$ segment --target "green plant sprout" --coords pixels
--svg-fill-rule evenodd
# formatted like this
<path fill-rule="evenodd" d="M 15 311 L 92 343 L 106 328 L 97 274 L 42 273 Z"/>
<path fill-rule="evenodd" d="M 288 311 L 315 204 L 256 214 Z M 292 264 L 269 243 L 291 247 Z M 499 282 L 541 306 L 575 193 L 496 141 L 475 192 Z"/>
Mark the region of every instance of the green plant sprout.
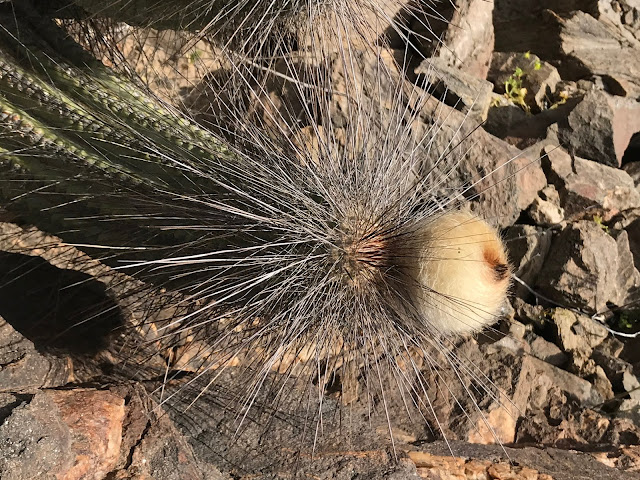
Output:
<path fill-rule="evenodd" d="M 599 215 L 595 214 L 597 215 L 593 215 L 593 220 L 604 232 L 608 234 L 609 232 L 609 227 L 603 223 L 603 217 Z"/>

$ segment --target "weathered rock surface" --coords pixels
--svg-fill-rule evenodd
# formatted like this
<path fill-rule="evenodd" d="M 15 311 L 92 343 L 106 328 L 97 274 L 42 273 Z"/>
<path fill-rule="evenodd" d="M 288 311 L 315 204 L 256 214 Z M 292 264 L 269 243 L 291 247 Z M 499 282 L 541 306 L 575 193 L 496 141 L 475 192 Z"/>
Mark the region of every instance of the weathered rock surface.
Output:
<path fill-rule="evenodd" d="M 611 95 L 603 91 L 593 90 L 588 92 L 568 116 L 566 120 L 559 123 L 558 137 L 562 146 L 574 155 L 613 167 L 619 167 L 622 163 L 622 159 L 633 135 L 640 131 L 640 103 L 634 99 L 620 97 Z"/>
<path fill-rule="evenodd" d="M 560 195 L 560 203 L 565 212 L 565 218 L 579 218 L 587 216 L 599 215 L 606 221 L 617 213 L 640 205 L 640 194 L 636 188 L 632 179 L 627 173 L 619 169 L 605 166 L 598 163 L 580 158 L 573 158 L 559 147 L 547 146 L 542 149 L 542 163 L 549 182 L 554 185 Z"/>
<path fill-rule="evenodd" d="M 543 266 L 551 245 L 552 235 L 551 231 L 545 230 L 529 225 L 515 225 L 508 229 L 505 235 L 505 243 L 508 249 L 509 254 L 509 258 L 514 268 L 514 274 L 523 282 L 530 287 L 535 285 L 537 277 Z M 517 282 L 514 286 L 514 291 L 517 296 L 521 298 L 527 298 L 529 295 L 529 290 L 523 285 Z"/>
<path fill-rule="evenodd" d="M 480 123 L 486 120 L 493 96 L 493 83 L 476 77 L 462 70 L 448 66 L 442 58 L 434 57 L 423 61 L 414 71 L 418 78 L 416 83 L 421 84 L 424 80 L 430 84 L 429 91 L 448 105 L 469 115 L 469 120 L 473 123 Z"/>
<path fill-rule="evenodd" d="M 556 337 L 558 345 L 562 350 L 568 353 L 578 353 L 584 356 L 589 357 L 594 349 L 607 338 L 608 332 L 605 327 L 592 318 L 561 308 L 556 308 L 553 313 L 552 317 L 552 321 L 556 328 Z"/>
<path fill-rule="evenodd" d="M 610 93 L 637 98 L 640 88 L 640 68 L 634 60 L 638 56 L 639 42 L 628 30 L 608 20 L 598 11 L 600 6 L 611 3 L 593 1 L 587 6 L 582 2 L 539 2 L 525 0 L 514 2 L 501 1 L 496 7 L 496 50 L 501 52 L 522 51 L 530 51 L 544 59 L 556 64 L 563 80 L 576 80 L 593 75 L 600 75 L 606 78 Z"/>
<path fill-rule="evenodd" d="M 549 226 L 557 225 L 564 221 L 565 217 L 564 210 L 560 205 L 560 200 L 558 192 L 553 185 L 549 185 L 541 190 L 539 195 L 530 206 L 528 210 L 529 215 L 536 225 Z"/>
<path fill-rule="evenodd" d="M 77 389 L 66 391 L 41 391 L 14 408 L 0 426 L 0 476 L 9 480 L 61 478 L 72 480 L 101 480 L 113 469 L 119 455 L 122 435 L 122 422 L 124 415 L 124 402 L 122 398 L 105 391 Z"/>
<path fill-rule="evenodd" d="M 466 73 L 481 79 L 485 79 L 491 62 L 494 40 L 493 24 L 491 20 L 493 9 L 493 3 L 480 0 L 461 0 L 454 3 L 438 5 L 437 10 L 437 17 L 429 14 L 429 8 L 425 8 L 427 19 L 420 19 L 412 23 L 411 27 L 418 38 L 423 37 L 425 41 L 418 40 L 422 56 L 428 58 L 437 56 L 450 66 L 463 69 Z M 433 38 L 438 38 L 440 42 L 427 41 Z M 446 44 L 446 49 L 440 46 Z"/>
<path fill-rule="evenodd" d="M 614 469 L 601 463 L 588 453 L 570 452 L 556 448 L 548 447 L 541 449 L 529 446 L 519 448 L 466 444 L 459 442 L 434 442 L 434 443 L 422 445 L 423 451 L 429 454 L 413 453 L 417 465 L 424 465 L 425 475 L 431 473 L 428 469 L 433 469 L 433 475 L 425 478 L 449 478 L 459 480 L 486 479 L 540 480 L 559 479 L 566 480 L 580 480 L 596 478 L 604 480 L 620 480 L 620 470 Z M 485 460 L 496 462 L 496 469 L 490 472 L 482 472 L 481 468 L 486 468 Z M 639 479 L 640 475 L 633 472 L 624 472 L 622 478 Z M 509 467 L 502 462 L 507 457 L 518 466 Z M 460 471 L 467 463 L 471 463 L 469 471 Z M 457 453 L 457 457 L 451 457 L 450 449 Z M 468 459 L 480 459 L 479 465 Z M 451 470 L 446 470 L 441 465 L 450 465 Z M 623 456 L 622 452 L 616 451 L 617 457 Z M 448 474 L 454 471 L 457 476 Z M 476 475 L 478 468 L 481 472 Z M 528 467 L 525 471 L 524 466 Z"/>
<path fill-rule="evenodd" d="M 544 266 L 538 276 L 537 287 L 539 292 L 564 307 L 571 307 L 594 313 L 606 310 L 608 303 L 618 304 L 623 283 L 619 275 L 620 269 L 624 267 L 620 262 L 616 240 L 612 237 L 596 222 L 584 220 L 568 225 L 554 240 Z"/>
<path fill-rule="evenodd" d="M 62 386 L 74 380 L 73 363 L 69 356 L 59 356 L 38 352 L 33 343 L 18 332 L 0 316 L 0 392 L 29 392 L 35 389 Z"/>

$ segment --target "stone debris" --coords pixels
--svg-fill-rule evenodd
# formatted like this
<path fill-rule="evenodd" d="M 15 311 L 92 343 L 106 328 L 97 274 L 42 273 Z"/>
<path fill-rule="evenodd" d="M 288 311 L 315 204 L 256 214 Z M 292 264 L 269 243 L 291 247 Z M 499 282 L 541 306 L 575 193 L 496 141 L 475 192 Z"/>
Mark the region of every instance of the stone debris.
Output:
<path fill-rule="evenodd" d="M 122 438 L 122 423 L 124 416 L 124 400 L 108 392 L 78 388 L 71 390 L 42 390 L 35 394 L 16 399 L 10 413 L 0 426 L 0 477 L 8 480 L 32 478 L 63 478 L 69 480 L 102 480 L 114 468 L 119 455 Z"/>

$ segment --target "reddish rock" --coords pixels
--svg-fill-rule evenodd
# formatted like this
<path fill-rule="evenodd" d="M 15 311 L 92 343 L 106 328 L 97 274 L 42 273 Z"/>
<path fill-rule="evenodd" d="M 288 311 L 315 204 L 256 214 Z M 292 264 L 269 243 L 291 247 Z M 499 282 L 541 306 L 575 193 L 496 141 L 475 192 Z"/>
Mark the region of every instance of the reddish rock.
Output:
<path fill-rule="evenodd" d="M 66 391 L 51 391 L 47 392 L 58 409 L 61 420 L 68 426 L 71 436 L 71 450 L 75 456 L 74 465 L 59 477 L 65 480 L 101 480 L 115 467 L 120 454 L 124 413 L 124 399 L 108 391 L 104 391 L 84 389 Z"/>
<path fill-rule="evenodd" d="M 44 475 L 51 475 L 60 480 L 101 480 L 114 468 L 119 457 L 124 413 L 124 402 L 122 398 L 107 391 L 79 389 L 65 391 L 47 390 L 41 391 L 13 409 L 0 428 L 0 477 L 7 480 L 23 480 L 35 478 L 51 478 Z"/>
<path fill-rule="evenodd" d="M 494 37 L 492 17 L 493 11 L 493 2 L 488 2 L 481 0 L 458 0 L 454 2 L 437 4 L 437 15 L 429 15 L 429 6 L 422 7 L 427 13 L 427 19 L 418 19 L 412 23 L 411 28 L 416 32 L 416 36 L 428 39 L 439 38 L 441 42 L 419 42 L 421 53 L 427 58 L 436 56 L 442 59 L 450 66 L 463 69 L 468 74 L 481 79 L 485 79 L 490 66 L 494 43 Z"/>

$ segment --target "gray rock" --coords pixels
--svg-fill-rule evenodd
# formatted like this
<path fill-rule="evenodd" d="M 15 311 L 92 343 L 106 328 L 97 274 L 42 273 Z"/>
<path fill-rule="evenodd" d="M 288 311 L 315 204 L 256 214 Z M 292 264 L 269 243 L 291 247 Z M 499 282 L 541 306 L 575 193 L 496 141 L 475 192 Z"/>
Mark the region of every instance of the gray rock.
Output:
<path fill-rule="evenodd" d="M 636 60 L 640 55 L 640 42 L 621 21 L 615 22 L 609 18 L 605 18 L 605 5 L 612 3 L 606 0 L 589 2 L 588 6 L 582 1 L 550 1 L 520 0 L 516 2 L 501 1 L 500 6 L 496 6 L 495 30 L 497 51 L 530 51 L 558 66 L 561 77 L 566 80 L 578 80 L 595 74 L 607 79 L 608 83 L 616 86 L 610 92 L 637 98 L 640 93 L 640 65 Z"/>
<path fill-rule="evenodd" d="M 591 90 L 571 112 L 566 120 L 559 123 L 558 136 L 561 143 L 568 151 L 574 155 L 615 167 L 619 167 L 626 150 L 633 135 L 640 130 L 640 102 L 633 99 L 614 96 L 599 90 Z"/>
<path fill-rule="evenodd" d="M 619 26 L 604 20 L 600 21 L 587 13 L 578 11 L 567 15 L 561 23 L 560 41 L 561 45 L 561 53 L 566 63 L 567 73 L 572 73 L 578 77 L 584 77 L 586 73 L 609 77 L 623 88 L 628 97 L 637 97 L 640 93 L 640 66 L 636 60 L 640 55 L 640 43 Z"/>
<path fill-rule="evenodd" d="M 62 386 L 74 380 L 73 363 L 69 357 L 59 357 L 38 352 L 32 342 L 26 339 L 0 316 L 0 392 L 10 392 L 31 391 L 38 388 Z"/>
<path fill-rule="evenodd" d="M 607 303 L 618 299 L 620 290 L 618 247 L 615 239 L 608 234 L 595 221 L 579 221 L 565 228 L 554 241 L 544 266 L 538 277 L 538 291 L 562 307 L 571 307 L 592 313 L 601 312 L 608 308 Z"/>
<path fill-rule="evenodd" d="M 598 214 L 606 221 L 618 212 L 640 206 L 640 193 L 636 188 L 630 176 L 625 171 L 580 158 L 573 158 L 560 148 L 548 145 L 543 148 L 542 164 L 548 179 L 558 190 L 560 197 L 560 205 L 564 208 L 566 217 L 581 217 L 586 213 L 591 215 Z"/>
<path fill-rule="evenodd" d="M 74 465 L 75 457 L 71 449 L 72 435 L 70 428 L 63 420 L 55 403 L 47 394 L 41 393 L 13 409 L 10 416 L 0 425 L 0 478 L 7 480 L 15 480 L 36 479 L 41 480 L 58 478 L 68 471 Z"/>
<path fill-rule="evenodd" d="M 487 81 L 476 77 L 462 70 L 448 66 L 446 61 L 439 57 L 424 59 L 414 71 L 418 78 L 419 85 L 425 82 L 432 84 L 428 88 L 437 98 L 441 98 L 447 104 L 467 114 L 472 122 L 479 123 L 486 120 L 492 100 L 493 85 Z"/>
<path fill-rule="evenodd" d="M 509 254 L 509 258 L 514 268 L 514 274 L 522 281 L 531 287 L 535 284 L 538 274 L 542 268 L 550 247 L 552 238 L 552 232 L 531 226 L 527 225 L 515 225 L 508 229 L 505 235 L 505 243 L 508 249 Z M 514 283 L 514 290 L 515 295 L 522 298 L 528 297 L 530 293 L 525 287 L 519 283 Z"/>
<path fill-rule="evenodd" d="M 636 0 L 618 0 L 612 1 L 600 0 L 596 2 L 597 8 L 592 8 L 594 17 L 604 20 L 607 20 L 615 25 L 624 29 L 621 33 L 628 33 L 637 40 L 640 40 L 640 3 Z"/>
<path fill-rule="evenodd" d="M 627 362 L 614 356 L 610 355 L 599 349 L 595 349 L 592 354 L 593 360 L 601 367 L 612 384 L 614 392 L 618 393 L 627 391 L 625 388 L 623 379 L 624 379 L 626 373 L 632 373 L 632 366 Z"/>
<path fill-rule="evenodd" d="M 537 358 L 557 367 L 560 367 L 566 364 L 568 360 L 568 356 L 557 346 L 553 343 L 546 340 L 543 337 L 535 335 L 532 341 L 530 341 L 531 353 Z"/>
<path fill-rule="evenodd" d="M 640 187 L 640 161 L 635 161 L 630 163 L 623 165 L 622 169 L 627 173 L 628 173 L 633 180 L 637 188 Z"/>
<path fill-rule="evenodd" d="M 618 307 L 622 308 L 640 301 L 640 272 L 635 263 L 630 247 L 629 236 L 627 231 L 621 231 L 616 238 L 620 268 L 618 276 L 619 294 L 617 298 L 612 303 Z"/>

